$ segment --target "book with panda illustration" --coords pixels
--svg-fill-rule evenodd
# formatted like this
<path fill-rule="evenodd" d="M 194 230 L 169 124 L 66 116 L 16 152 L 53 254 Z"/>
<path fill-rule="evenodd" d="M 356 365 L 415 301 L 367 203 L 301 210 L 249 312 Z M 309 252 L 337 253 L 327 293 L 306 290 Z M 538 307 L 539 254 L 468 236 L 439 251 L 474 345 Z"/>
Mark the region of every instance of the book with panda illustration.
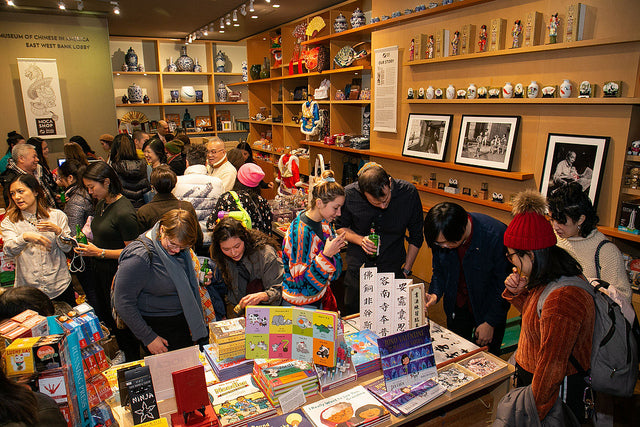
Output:
<path fill-rule="evenodd" d="M 246 317 L 245 354 L 247 359 L 269 359 L 273 358 L 292 359 L 315 363 L 322 366 L 334 367 L 336 363 L 336 345 L 338 321 L 337 313 L 328 311 L 307 309 L 295 307 L 269 306 L 247 306 L 246 311 Z"/>

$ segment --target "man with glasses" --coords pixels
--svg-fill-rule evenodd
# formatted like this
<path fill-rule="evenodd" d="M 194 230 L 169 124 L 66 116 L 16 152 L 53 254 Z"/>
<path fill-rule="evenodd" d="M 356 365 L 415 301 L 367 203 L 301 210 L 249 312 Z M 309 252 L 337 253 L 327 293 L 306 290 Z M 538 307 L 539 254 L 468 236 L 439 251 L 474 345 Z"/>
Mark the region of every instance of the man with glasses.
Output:
<path fill-rule="evenodd" d="M 235 183 L 237 172 L 235 168 L 227 159 L 227 157 L 224 142 L 218 137 L 212 137 L 206 145 L 207 151 L 207 170 L 209 175 L 219 178 L 223 182 L 224 192 L 231 191 Z"/>
<path fill-rule="evenodd" d="M 341 216 L 336 219 L 336 227 L 339 233 L 346 232 L 347 248 L 347 269 L 344 280 L 345 292 L 343 314 L 348 315 L 359 311 L 360 296 L 359 279 L 359 270 L 361 266 L 376 266 L 379 272 L 394 272 L 398 278 L 411 276 L 411 270 L 423 240 L 422 232 L 423 222 L 422 205 L 416 188 L 410 182 L 392 178 L 378 163 L 370 162 L 362 167 L 358 173 L 358 181 L 345 187 L 346 197 Z M 379 248 L 368 237 L 372 228 L 379 237 Z M 405 250 L 405 238 L 409 249 Z"/>
<path fill-rule="evenodd" d="M 430 209 L 424 220 L 424 232 L 426 241 L 432 251 L 432 274 L 431 283 L 426 298 L 428 307 L 433 305 L 444 296 L 443 307 L 447 317 L 447 328 L 461 336 L 482 346 L 488 345 L 491 353 L 499 355 L 505 328 L 506 318 L 509 305 L 501 296 L 505 288 L 504 281 L 510 272 L 509 264 L 505 256 L 506 250 L 503 243 L 503 236 L 507 226 L 499 221 L 486 215 L 475 213 L 467 213 L 464 208 L 454 203 L 445 202 L 437 205 Z"/>

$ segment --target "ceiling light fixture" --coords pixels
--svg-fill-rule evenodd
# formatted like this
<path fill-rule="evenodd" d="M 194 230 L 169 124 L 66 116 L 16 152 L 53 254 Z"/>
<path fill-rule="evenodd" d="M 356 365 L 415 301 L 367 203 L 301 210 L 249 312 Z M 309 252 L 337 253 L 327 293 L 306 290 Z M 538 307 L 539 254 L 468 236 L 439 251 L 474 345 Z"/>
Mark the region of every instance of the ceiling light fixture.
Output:
<path fill-rule="evenodd" d="M 221 30 L 220 28 L 219 33 L 223 33 L 226 31 L 222 29 Z"/>
<path fill-rule="evenodd" d="M 191 43 L 192 43 L 193 39 L 192 40 L 192 35 L 189 35 L 188 42 Z"/>
<path fill-rule="evenodd" d="M 238 23 L 234 23 L 233 25 L 234 27 L 238 27 L 241 25 Z"/>
<path fill-rule="evenodd" d="M 238 21 L 237 10 L 234 10 L 233 13 L 233 22 L 237 22 Z"/>
<path fill-rule="evenodd" d="M 249 5 L 249 12 L 253 12 L 255 11 L 254 4 L 254 0 L 250 0 Z"/>
<path fill-rule="evenodd" d="M 112 1 L 109 3 L 114 6 L 113 9 L 113 13 L 117 15 L 121 14 L 120 13 L 119 2 L 117 1 Z"/>
<path fill-rule="evenodd" d="M 220 29 L 223 30 L 224 28 L 224 18 L 220 18 Z"/>
<path fill-rule="evenodd" d="M 273 4 L 272 7 L 274 8 L 278 8 L 281 6 L 278 4 Z"/>
<path fill-rule="evenodd" d="M 204 36 L 208 36 L 208 29 L 206 28 L 204 28 L 203 32 L 202 32 Z"/>
<path fill-rule="evenodd" d="M 225 20 L 226 27 L 227 26 L 231 26 L 231 15 L 229 14 L 227 14 Z"/>
<path fill-rule="evenodd" d="M 245 4 L 243 4 L 240 8 L 240 13 L 244 16 L 248 15 L 247 14 L 247 9 Z"/>
<path fill-rule="evenodd" d="M 258 16 L 256 15 L 252 15 L 251 18 L 254 19 L 258 19 Z"/>
<path fill-rule="evenodd" d="M 271 3 L 271 0 L 265 0 L 267 4 L 268 3 Z"/>
<path fill-rule="evenodd" d="M 58 4 L 59 9 L 62 10 L 66 10 L 66 6 L 63 1 L 59 1 Z"/>
<path fill-rule="evenodd" d="M 15 6 L 15 4 L 13 0 L 6 0 L 7 7 L 8 6 Z"/>

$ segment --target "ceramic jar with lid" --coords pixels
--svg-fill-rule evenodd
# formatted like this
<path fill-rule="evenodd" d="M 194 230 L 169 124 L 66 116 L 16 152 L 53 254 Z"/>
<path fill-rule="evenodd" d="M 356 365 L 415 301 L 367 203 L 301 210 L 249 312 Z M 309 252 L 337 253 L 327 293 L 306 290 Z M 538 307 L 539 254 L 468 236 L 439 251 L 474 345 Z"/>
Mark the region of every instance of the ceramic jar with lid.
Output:
<path fill-rule="evenodd" d="M 348 24 L 346 19 L 342 13 L 339 13 L 339 14 L 334 21 L 334 32 L 337 33 L 344 31 L 348 29 Z"/>
<path fill-rule="evenodd" d="M 352 15 L 350 20 L 352 28 L 357 28 L 362 26 L 365 25 L 366 21 L 364 13 L 362 12 L 360 8 L 356 8 Z"/>
<path fill-rule="evenodd" d="M 127 92 L 130 104 L 131 103 L 142 103 L 143 99 L 143 95 L 141 87 L 135 83 L 133 83 L 128 87 Z"/>
<path fill-rule="evenodd" d="M 455 87 L 451 84 L 449 84 L 446 90 L 446 98 L 449 99 L 455 99 L 456 97 L 456 92 Z"/>
<path fill-rule="evenodd" d="M 127 52 L 125 56 L 125 64 L 127 65 L 128 71 L 138 71 L 138 57 L 132 47 L 130 47 Z"/>
<path fill-rule="evenodd" d="M 228 92 L 224 83 L 225 82 L 220 82 L 217 87 L 216 92 L 216 94 L 218 98 L 218 102 L 227 102 L 228 98 Z"/>
<path fill-rule="evenodd" d="M 224 53 L 220 50 L 219 50 L 216 55 L 215 62 L 216 68 L 216 72 L 225 72 L 226 58 Z"/>

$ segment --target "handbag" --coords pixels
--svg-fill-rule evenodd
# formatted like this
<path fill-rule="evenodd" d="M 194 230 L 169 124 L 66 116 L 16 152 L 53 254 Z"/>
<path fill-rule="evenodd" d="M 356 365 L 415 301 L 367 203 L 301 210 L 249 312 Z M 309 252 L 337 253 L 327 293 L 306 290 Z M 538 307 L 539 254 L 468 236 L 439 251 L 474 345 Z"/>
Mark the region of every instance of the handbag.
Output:
<path fill-rule="evenodd" d="M 308 201 L 311 205 L 313 198 L 313 188 L 322 178 L 322 174 L 325 170 L 324 158 L 322 154 L 317 154 L 315 160 L 315 165 L 309 176 L 308 197 Z"/>
<path fill-rule="evenodd" d="M 356 60 L 366 57 L 369 53 L 365 48 L 359 51 L 355 51 L 357 47 L 365 43 L 366 42 L 362 42 L 356 44 L 352 46 L 345 46 L 340 49 L 334 58 L 334 62 L 338 67 L 343 68 L 351 66 Z"/>

